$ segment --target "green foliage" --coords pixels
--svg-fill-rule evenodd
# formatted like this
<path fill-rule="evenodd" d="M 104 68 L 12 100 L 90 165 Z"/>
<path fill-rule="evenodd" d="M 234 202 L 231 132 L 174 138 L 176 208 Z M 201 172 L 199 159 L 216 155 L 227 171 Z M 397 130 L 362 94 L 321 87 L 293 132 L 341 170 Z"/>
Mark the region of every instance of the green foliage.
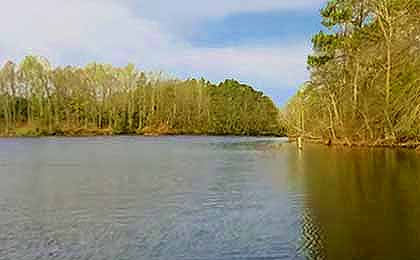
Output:
<path fill-rule="evenodd" d="M 15 136 L 20 137 L 36 137 L 41 135 L 40 130 L 35 128 L 29 127 L 21 127 L 16 129 Z"/>
<path fill-rule="evenodd" d="M 340 24 L 344 23 L 348 21 L 352 18 L 353 9 L 350 1 L 342 0 L 333 0 L 328 2 L 324 8 L 320 12 L 323 19 L 321 23 L 322 23 L 322 25 L 329 29 L 333 29 L 336 26 Z"/>
<path fill-rule="evenodd" d="M 132 63 L 119 69 L 110 65 L 93 63 L 83 68 L 69 66 L 52 68 L 44 58 L 31 56 L 25 58 L 18 67 L 8 61 L 0 72 L 0 134 L 23 136 L 54 135 L 97 135 L 120 134 L 144 134 L 148 135 L 171 134 L 255 135 L 279 135 L 283 134 L 279 119 L 279 111 L 270 98 L 248 86 L 233 80 L 227 80 L 216 86 L 203 79 L 199 80 L 191 79 L 185 81 L 165 77 L 161 74 L 139 72 Z"/>
<path fill-rule="evenodd" d="M 311 79 L 299 93 L 291 99 L 285 109 L 284 113 L 289 135 L 304 135 L 319 138 L 342 140 L 347 143 L 356 142 L 367 142 L 379 144 L 385 142 L 420 141 L 420 2 L 416 0 L 330 0 L 321 11 L 322 20 L 325 30 L 315 35 L 312 40 L 314 53 L 307 58 L 311 73 Z"/>

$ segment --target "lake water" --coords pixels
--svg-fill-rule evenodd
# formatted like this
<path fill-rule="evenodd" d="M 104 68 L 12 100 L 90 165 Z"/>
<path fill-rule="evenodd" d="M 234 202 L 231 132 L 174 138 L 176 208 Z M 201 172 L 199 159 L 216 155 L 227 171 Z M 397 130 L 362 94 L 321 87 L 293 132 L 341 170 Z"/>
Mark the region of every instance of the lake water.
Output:
<path fill-rule="evenodd" d="M 205 137 L 99 137 L 83 138 L 0 139 L 0 259 L 115 259 L 119 260 L 156 259 L 180 260 L 283 259 L 420 259 L 420 156 L 412 151 L 377 149 L 348 149 L 309 145 L 300 153 L 293 144 L 286 144 L 284 139 L 261 138 Z M 274 149 L 272 144 L 285 143 Z"/>

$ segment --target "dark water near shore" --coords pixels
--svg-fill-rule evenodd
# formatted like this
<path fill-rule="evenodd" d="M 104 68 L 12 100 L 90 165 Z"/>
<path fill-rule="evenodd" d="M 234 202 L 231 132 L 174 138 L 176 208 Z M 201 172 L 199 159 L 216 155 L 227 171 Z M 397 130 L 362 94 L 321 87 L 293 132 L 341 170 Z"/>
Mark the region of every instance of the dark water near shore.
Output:
<path fill-rule="evenodd" d="M 285 139 L 216 137 L 99 137 L 84 138 L 0 139 L 0 259 L 192 259 L 220 260 L 241 259 L 420 259 L 420 155 L 406 150 L 328 148 L 323 146 L 309 145 L 300 153 L 293 144 L 285 144 L 274 149 L 272 144 L 282 143 Z"/>

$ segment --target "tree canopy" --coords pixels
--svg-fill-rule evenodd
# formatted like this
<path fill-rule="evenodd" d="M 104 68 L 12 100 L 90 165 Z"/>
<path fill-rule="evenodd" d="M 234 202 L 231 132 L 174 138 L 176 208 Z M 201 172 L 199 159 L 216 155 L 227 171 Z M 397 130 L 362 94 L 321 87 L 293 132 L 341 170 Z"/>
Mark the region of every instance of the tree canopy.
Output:
<path fill-rule="evenodd" d="M 141 72 L 132 64 L 120 68 L 105 64 L 92 63 L 84 67 L 76 67 L 70 66 L 53 68 L 47 60 L 40 57 L 28 56 L 19 65 L 9 61 L 0 69 L 0 135 L 80 135 L 113 134 L 197 134 L 220 135 L 282 135 L 278 109 L 269 97 L 247 85 L 242 84 L 234 80 L 227 80 L 217 85 L 203 79 L 195 79 L 181 80 L 165 77 L 161 74 Z"/>
<path fill-rule="evenodd" d="M 308 58 L 308 66 L 312 77 L 289 102 L 286 107 L 284 113 L 290 135 L 302 135 L 351 143 L 357 142 L 382 143 L 420 142 L 420 0 L 330 0 L 321 11 L 322 23 L 325 29 L 314 36 L 312 41 L 314 53 Z"/>

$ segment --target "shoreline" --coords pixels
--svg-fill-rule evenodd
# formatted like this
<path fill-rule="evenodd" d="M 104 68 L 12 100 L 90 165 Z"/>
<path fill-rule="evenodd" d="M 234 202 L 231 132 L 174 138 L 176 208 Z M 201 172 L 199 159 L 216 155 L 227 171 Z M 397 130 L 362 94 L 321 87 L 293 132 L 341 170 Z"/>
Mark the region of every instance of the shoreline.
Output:
<path fill-rule="evenodd" d="M 198 129 L 199 130 L 189 129 L 173 129 L 166 127 L 146 127 L 142 129 L 125 130 L 121 130 L 109 128 L 85 127 L 54 127 L 50 129 L 32 126 L 24 126 L 22 127 L 18 127 L 7 130 L 3 129 L 0 133 L 0 138 L 9 138 L 30 137 L 34 138 L 41 137 L 84 137 L 107 136 L 142 136 L 147 137 L 170 136 L 240 136 L 247 137 L 245 136 L 254 137 L 287 137 L 286 135 L 276 131 L 273 131 L 249 133 L 238 131 L 231 131 L 221 132 Z"/>
<path fill-rule="evenodd" d="M 0 135 L 0 139 L 7 139 L 32 138 L 36 139 L 37 138 L 47 138 L 51 137 L 62 138 L 73 138 L 106 137 L 146 137 L 150 138 L 157 137 L 189 137 L 187 136 L 194 137 L 236 137 L 241 138 L 239 137 L 262 138 L 287 138 L 287 136 L 265 135 L 239 135 L 229 134 L 221 135 L 223 134 L 218 135 L 214 134 L 213 135 L 209 134 L 168 134 L 152 135 L 130 134 L 113 134 L 111 135 L 46 135 L 30 136 L 4 135 Z"/>
<path fill-rule="evenodd" d="M 420 142 L 409 141 L 407 142 L 395 142 L 391 140 L 378 140 L 374 142 L 362 141 L 356 141 L 350 142 L 347 140 L 336 140 L 308 137 L 302 137 L 304 143 L 318 144 L 326 146 L 338 146 L 353 148 L 389 148 L 396 149 L 400 148 L 414 150 L 420 153 Z M 296 137 L 287 137 L 290 142 L 296 142 Z"/>
<path fill-rule="evenodd" d="M 0 133 L 0 138 L 4 139 L 11 138 L 36 138 L 55 137 L 64 138 L 68 137 L 75 138 L 100 137 L 115 137 L 122 136 L 145 137 L 160 137 L 183 136 L 211 137 L 254 137 L 261 138 L 265 137 L 274 138 L 289 138 L 283 135 L 269 134 L 254 135 L 240 134 L 229 133 L 223 134 L 208 133 L 186 132 L 171 132 L 157 133 L 153 132 L 143 133 L 128 133 L 124 132 L 120 133 L 114 133 L 111 131 L 106 131 L 102 130 L 100 131 L 84 131 L 80 132 L 50 133 L 24 134 L 9 133 L 9 134 Z"/>

